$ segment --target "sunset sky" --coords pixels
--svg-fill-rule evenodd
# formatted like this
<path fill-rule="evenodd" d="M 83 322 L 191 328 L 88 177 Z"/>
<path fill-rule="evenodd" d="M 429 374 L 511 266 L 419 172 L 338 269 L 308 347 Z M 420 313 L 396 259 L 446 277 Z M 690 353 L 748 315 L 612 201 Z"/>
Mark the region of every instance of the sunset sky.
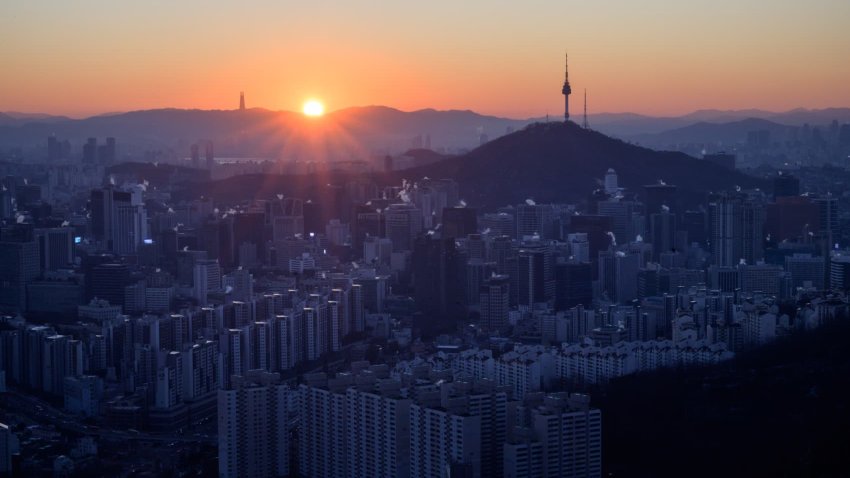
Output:
<path fill-rule="evenodd" d="M 729 0 L 695 1 L 651 0 L 541 1 L 461 0 L 420 2 L 398 1 L 146 1 L 142 2 L 2 0 L 0 12 L 0 111 L 39 112 L 83 116 L 107 112 L 166 107 L 214 109 L 237 108 L 239 92 L 244 89 L 248 106 L 299 111 L 306 98 L 321 98 L 329 111 L 352 106 L 379 104 L 403 109 L 471 109 L 482 113 L 521 118 L 560 113 L 562 108 L 563 54 L 569 49 L 573 105 L 580 105 L 581 91 L 587 87 L 590 112 L 633 112 L 657 115 L 680 114 L 703 108 L 785 110 L 798 107 L 850 106 L 850 0 Z"/>

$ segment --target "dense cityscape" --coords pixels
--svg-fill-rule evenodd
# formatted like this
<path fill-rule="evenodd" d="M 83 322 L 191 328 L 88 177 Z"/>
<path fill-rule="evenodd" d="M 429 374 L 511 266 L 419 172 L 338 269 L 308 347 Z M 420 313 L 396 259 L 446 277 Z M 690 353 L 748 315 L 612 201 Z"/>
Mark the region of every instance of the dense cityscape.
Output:
<path fill-rule="evenodd" d="M 465 110 L 368 106 L 327 110 L 319 97 L 306 98 L 301 113 L 253 106 L 250 92 L 233 91 L 224 109 L 144 108 L 79 117 L 12 112 L 13 97 L 0 97 L 0 476 L 138 477 L 489 478 L 708 476 L 844 476 L 850 451 L 846 442 L 850 311 L 850 108 L 830 107 L 776 111 L 724 108 L 707 95 L 701 104 L 713 107 L 686 114 L 598 113 L 593 107 L 605 94 L 597 60 L 585 52 L 579 62 L 561 52 L 546 63 L 557 64 L 557 76 L 515 87 L 559 106 L 515 119 Z M 393 74 L 376 52 L 370 78 Z M 137 44 L 139 66 L 154 64 Z M 27 18 L 34 13 L 18 6 L 9 10 Z"/>

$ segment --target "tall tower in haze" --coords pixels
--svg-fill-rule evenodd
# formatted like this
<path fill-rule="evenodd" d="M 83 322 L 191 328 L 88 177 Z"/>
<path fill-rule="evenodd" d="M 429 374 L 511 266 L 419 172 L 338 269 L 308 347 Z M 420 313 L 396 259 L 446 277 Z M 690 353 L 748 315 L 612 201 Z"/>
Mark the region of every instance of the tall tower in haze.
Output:
<path fill-rule="evenodd" d="M 241 110 L 245 110 L 245 103 L 244 92 L 240 92 L 240 100 L 239 109 Z"/>
<path fill-rule="evenodd" d="M 565 121 L 569 121 L 569 96 L 571 93 L 571 88 L 569 83 L 568 70 L 568 57 L 565 53 L 565 81 L 562 89 L 562 93 L 565 97 Z"/>

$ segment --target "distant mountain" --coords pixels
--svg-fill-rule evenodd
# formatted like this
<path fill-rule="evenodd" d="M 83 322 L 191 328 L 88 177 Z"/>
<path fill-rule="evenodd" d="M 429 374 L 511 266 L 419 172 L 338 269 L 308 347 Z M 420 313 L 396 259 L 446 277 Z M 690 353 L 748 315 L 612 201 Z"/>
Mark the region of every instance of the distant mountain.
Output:
<path fill-rule="evenodd" d="M 694 203 L 711 190 L 731 189 L 738 185 L 746 188 L 766 186 L 759 180 L 680 153 L 655 151 L 635 146 L 580 127 L 573 123 L 554 122 L 533 124 L 521 130 L 494 140 L 466 154 L 409 170 L 378 175 L 383 182 L 401 182 L 402 177 L 414 182 L 426 177 L 455 179 L 459 185 L 462 198 L 471 206 L 489 209 L 508 204 L 517 204 L 530 197 L 539 202 L 564 201 L 582 201 L 593 190 L 609 168 L 615 168 L 623 186 L 640 193 L 643 185 L 656 183 L 661 180 L 678 186 L 685 203 Z M 246 198 L 246 190 L 254 198 L 269 198 L 281 193 L 332 203 L 341 187 L 352 175 L 339 173 L 298 176 L 261 175 L 235 177 L 210 184 L 203 183 L 189 186 L 186 192 L 188 196 L 205 195 L 228 201 Z"/>
<path fill-rule="evenodd" d="M 527 121 L 485 116 L 469 111 L 439 111 L 430 109 L 408 112 L 380 106 L 370 106 L 344 109 L 330 113 L 321 118 L 308 118 L 298 113 L 257 108 L 245 110 L 194 110 L 166 109 L 138 111 L 74 120 L 0 125 L 0 147 L 7 146 L 38 148 L 51 133 L 78 145 L 89 137 L 116 137 L 120 148 L 127 150 L 170 149 L 189 155 L 189 145 L 201 139 L 212 139 L 218 156 L 247 156 L 310 160 L 335 160 L 368 159 L 378 154 L 403 152 L 412 146 L 416 137 L 429 138 L 433 147 L 456 151 L 477 146 L 482 133 L 492 138 L 526 125 Z"/>
<path fill-rule="evenodd" d="M 850 108 L 800 109 L 783 112 L 774 112 L 757 109 L 727 110 L 706 109 L 695 111 L 685 115 L 670 117 L 657 117 L 628 113 L 602 113 L 588 116 L 591 127 L 604 133 L 626 139 L 634 140 L 641 135 L 662 133 L 668 131 L 703 122 L 710 123 L 729 123 L 753 118 L 766 120 L 791 126 L 801 126 L 807 123 L 813 125 L 826 125 L 835 120 L 841 123 L 850 123 Z"/>
<path fill-rule="evenodd" d="M 745 142 L 750 131 L 768 131 L 773 139 L 783 139 L 789 136 L 794 128 L 786 125 L 767 120 L 755 118 L 748 119 L 722 123 L 702 122 L 656 134 L 633 135 L 630 139 L 641 144 L 656 147 L 677 144 L 710 144 L 720 146 L 729 146 Z"/>

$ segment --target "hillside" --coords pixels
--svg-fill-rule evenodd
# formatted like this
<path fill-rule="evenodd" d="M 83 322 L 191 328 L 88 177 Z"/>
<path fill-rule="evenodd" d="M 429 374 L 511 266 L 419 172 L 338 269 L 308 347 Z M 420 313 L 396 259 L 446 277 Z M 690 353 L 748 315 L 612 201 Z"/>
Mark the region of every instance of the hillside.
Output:
<path fill-rule="evenodd" d="M 765 186 L 758 180 L 679 153 L 655 151 L 628 144 L 593 131 L 583 129 L 573 123 L 537 123 L 490 142 L 466 154 L 416 168 L 388 174 L 379 174 L 377 179 L 383 183 L 401 183 L 402 178 L 415 181 L 424 177 L 454 179 L 459 183 L 461 195 L 470 206 L 490 209 L 508 204 L 516 204 L 530 197 L 539 202 L 564 201 L 581 201 L 594 189 L 609 167 L 618 171 L 621 185 L 640 192 L 643 185 L 656 183 L 661 180 L 678 186 L 685 203 L 702 199 L 705 193 L 712 190 L 730 189 L 737 185 L 744 187 L 760 187 Z M 315 198 L 342 184 L 352 176 L 341 173 L 326 173 L 307 176 L 243 176 L 208 184 L 196 184 L 186 191 L 191 195 L 206 195 L 230 200 L 244 198 L 247 190 L 256 198 L 273 197 L 277 192 Z"/>
<path fill-rule="evenodd" d="M 850 326 L 844 317 L 840 323 L 824 326 L 819 330 L 791 337 L 741 355 L 732 361 L 709 368 L 641 374 L 616 380 L 608 389 L 595 394 L 596 405 L 603 410 L 603 456 L 605 477 L 752 477 L 845 476 L 850 462 L 850 443 L 845 436 L 850 423 L 850 408 L 846 405 L 849 390 L 850 352 L 845 343 Z"/>

